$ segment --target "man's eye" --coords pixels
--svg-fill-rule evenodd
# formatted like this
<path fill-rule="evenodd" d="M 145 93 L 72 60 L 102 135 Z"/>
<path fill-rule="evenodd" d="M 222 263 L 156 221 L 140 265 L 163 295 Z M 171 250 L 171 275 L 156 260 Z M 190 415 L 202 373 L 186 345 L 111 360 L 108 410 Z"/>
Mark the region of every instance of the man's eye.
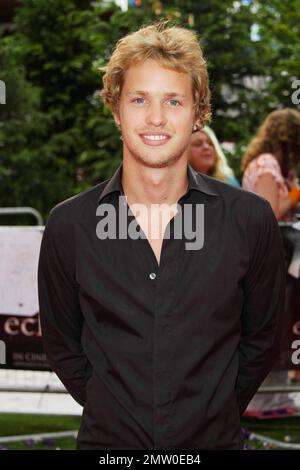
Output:
<path fill-rule="evenodd" d="M 144 100 L 144 98 L 139 97 L 141 98 L 136 98 L 132 101 L 135 103 L 139 104 L 143 104 Z"/>
<path fill-rule="evenodd" d="M 169 102 L 172 106 L 180 106 L 180 102 L 178 100 L 174 99 L 170 99 Z"/>

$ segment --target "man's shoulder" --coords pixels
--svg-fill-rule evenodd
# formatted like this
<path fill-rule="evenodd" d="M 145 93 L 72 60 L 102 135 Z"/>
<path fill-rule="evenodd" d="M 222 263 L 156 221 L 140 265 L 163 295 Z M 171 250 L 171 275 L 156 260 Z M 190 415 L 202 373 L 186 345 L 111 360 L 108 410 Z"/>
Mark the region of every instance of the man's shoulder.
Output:
<path fill-rule="evenodd" d="M 87 211 L 94 208 L 95 212 L 97 207 L 97 202 L 103 190 L 110 180 L 108 179 L 95 185 L 56 204 L 49 212 L 49 219 L 54 220 L 68 222 L 75 222 L 81 219 L 82 215 Z"/>
<path fill-rule="evenodd" d="M 225 181 L 219 180 L 213 177 L 203 174 L 199 174 L 203 179 L 208 187 L 219 195 L 225 197 L 229 200 L 237 198 L 246 202 L 246 201 L 250 203 L 257 204 L 264 204 L 265 198 L 264 198 L 256 193 L 249 191 Z"/>
<path fill-rule="evenodd" d="M 243 216 L 249 220 L 261 219 L 262 214 L 271 214 L 271 218 L 273 212 L 269 202 L 262 196 L 251 191 L 246 190 L 241 187 L 234 186 L 228 183 L 209 176 L 201 174 L 201 176 L 205 181 L 207 186 L 220 197 L 221 203 L 230 210 L 232 217 L 232 210 Z"/>

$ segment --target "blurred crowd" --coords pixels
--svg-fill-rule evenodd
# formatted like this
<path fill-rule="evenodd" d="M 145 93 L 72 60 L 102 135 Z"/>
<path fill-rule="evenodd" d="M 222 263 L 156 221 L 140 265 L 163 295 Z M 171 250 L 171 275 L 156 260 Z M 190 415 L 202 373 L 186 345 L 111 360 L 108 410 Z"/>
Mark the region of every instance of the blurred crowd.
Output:
<path fill-rule="evenodd" d="M 285 108 L 271 112 L 266 118 L 250 142 L 244 154 L 242 161 L 243 178 L 241 184 L 243 189 L 255 192 L 268 200 L 278 221 L 290 221 L 294 219 L 296 214 L 300 209 L 300 188 L 297 176 L 297 170 L 300 160 L 300 113 L 293 109 Z M 219 141 L 211 128 L 206 127 L 193 133 L 191 140 L 189 152 L 189 162 L 195 170 L 239 187 L 239 183 L 228 163 Z"/>
<path fill-rule="evenodd" d="M 197 131 L 192 134 L 189 152 L 189 162 L 195 170 L 228 183 L 256 193 L 268 200 L 278 221 L 281 226 L 285 250 L 287 269 L 295 250 L 300 252 L 300 231 L 297 236 L 293 235 L 293 244 L 289 243 L 287 236 L 291 234 L 289 224 L 300 219 L 300 187 L 297 172 L 300 161 L 300 113 L 293 109 L 285 108 L 271 112 L 261 124 L 258 130 L 249 143 L 242 158 L 242 180 L 240 185 L 228 163 L 221 146 L 213 130 L 207 126 Z M 289 363 L 293 324 L 298 322 L 300 307 L 300 271 L 297 280 L 287 274 L 285 314 L 285 322 L 281 349 L 282 353 L 278 363 L 280 369 L 280 364 Z M 287 377 L 287 383 L 300 381 L 300 371 L 290 368 Z M 289 231 L 284 231 L 285 227 Z"/>

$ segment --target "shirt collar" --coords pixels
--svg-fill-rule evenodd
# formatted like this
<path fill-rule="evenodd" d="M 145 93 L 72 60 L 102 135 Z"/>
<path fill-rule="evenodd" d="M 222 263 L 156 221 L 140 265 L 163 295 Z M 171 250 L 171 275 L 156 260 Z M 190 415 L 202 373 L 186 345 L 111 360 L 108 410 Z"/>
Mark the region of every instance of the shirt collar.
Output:
<path fill-rule="evenodd" d="M 122 162 L 119 167 L 117 169 L 104 188 L 98 200 L 98 204 L 100 204 L 101 200 L 109 194 L 113 193 L 114 192 L 118 192 L 123 195 L 124 195 L 124 193 L 121 180 L 122 168 Z"/>
<path fill-rule="evenodd" d="M 198 191 L 203 192 L 206 194 L 214 196 L 218 196 L 218 193 L 212 189 L 209 185 L 209 178 L 205 176 L 204 176 L 193 169 L 191 165 L 188 164 L 188 175 L 189 183 L 188 190 L 193 189 Z"/>
<path fill-rule="evenodd" d="M 188 164 L 187 170 L 189 183 L 188 187 L 188 191 L 193 189 L 204 193 L 210 195 L 214 196 L 218 196 L 218 193 L 213 190 L 209 185 L 205 178 L 197 172 Z M 124 195 L 121 179 L 122 171 L 122 162 L 106 185 L 101 194 L 98 200 L 99 205 L 104 197 L 111 193 L 118 192 L 122 195 Z"/>

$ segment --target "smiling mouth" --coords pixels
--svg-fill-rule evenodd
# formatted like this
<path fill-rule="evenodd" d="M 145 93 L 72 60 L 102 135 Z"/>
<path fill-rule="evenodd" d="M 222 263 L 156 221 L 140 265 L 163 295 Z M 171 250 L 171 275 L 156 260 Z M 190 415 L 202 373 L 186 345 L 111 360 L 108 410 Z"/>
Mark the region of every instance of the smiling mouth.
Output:
<path fill-rule="evenodd" d="M 165 144 L 170 138 L 171 137 L 167 134 L 152 134 L 148 133 L 150 134 L 140 134 L 140 136 L 143 141 L 146 145 L 155 146 L 159 146 Z"/>

